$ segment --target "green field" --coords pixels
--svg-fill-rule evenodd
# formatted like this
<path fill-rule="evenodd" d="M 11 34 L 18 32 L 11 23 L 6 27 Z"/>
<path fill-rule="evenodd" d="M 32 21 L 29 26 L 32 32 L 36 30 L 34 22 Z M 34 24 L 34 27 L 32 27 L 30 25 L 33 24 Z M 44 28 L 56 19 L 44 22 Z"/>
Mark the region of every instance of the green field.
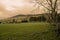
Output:
<path fill-rule="evenodd" d="M 60 40 L 58 39 L 57 39 L 55 31 L 53 31 L 54 27 L 53 27 L 48 23 L 44 23 L 40 22 L 42 23 L 26 23 L 14 24 L 0 24 L 0 40 Z"/>

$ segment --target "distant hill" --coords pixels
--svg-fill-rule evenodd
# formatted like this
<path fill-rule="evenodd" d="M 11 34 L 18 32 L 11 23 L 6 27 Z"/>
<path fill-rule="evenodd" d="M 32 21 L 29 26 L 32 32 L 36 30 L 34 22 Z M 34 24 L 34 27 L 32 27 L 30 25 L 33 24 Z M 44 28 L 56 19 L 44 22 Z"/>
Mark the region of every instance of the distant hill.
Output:
<path fill-rule="evenodd" d="M 36 14 L 32 15 L 32 14 L 27 15 L 19 14 L 21 15 L 16 15 L 12 17 L 7 18 L 2 20 L 0 20 L 1 22 L 5 23 L 14 22 L 12 21 L 17 22 L 15 21 L 20 22 L 23 20 L 23 21 L 26 20 L 24 21 L 29 20 L 30 17 L 38 17 L 43 16 L 47 19 L 45 20 L 48 20 L 49 13 L 45 13 L 43 14 Z M 59 13 L 59 15 L 60 15 L 60 14 Z"/>
<path fill-rule="evenodd" d="M 21 14 L 23 15 L 16 15 L 12 17 L 11 17 L 1 20 L 0 21 L 6 23 L 14 21 L 18 21 L 18 22 L 22 20 L 28 20 L 30 16 L 31 17 L 37 17 L 42 15 L 44 14 L 37 14 L 33 15 L 29 14 L 30 15 L 25 15 Z"/>

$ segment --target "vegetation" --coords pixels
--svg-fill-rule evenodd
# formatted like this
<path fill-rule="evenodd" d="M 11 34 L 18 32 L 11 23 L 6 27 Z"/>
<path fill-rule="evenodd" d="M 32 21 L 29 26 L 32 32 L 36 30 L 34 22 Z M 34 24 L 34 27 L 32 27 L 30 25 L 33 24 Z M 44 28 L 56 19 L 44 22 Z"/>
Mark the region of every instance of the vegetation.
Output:
<path fill-rule="evenodd" d="M 60 1 L 59 0 L 45 0 L 45 1 L 44 0 L 43 1 L 40 1 L 40 0 L 33 0 L 33 2 L 35 2 L 36 4 L 34 5 L 34 8 L 38 4 L 38 7 L 40 7 L 41 4 L 46 10 L 48 14 L 49 15 L 43 14 L 43 15 L 18 15 L 18 16 L 15 16 L 7 19 L 8 19 L 0 20 L 0 40 L 60 40 L 60 14 L 58 14 L 58 12 L 60 9 L 59 9 Z M 19 23 L 19 24 L 15 24 L 15 23 Z M 10 24 L 10 23 L 13 23 L 13 24 Z M 34 22 L 33 24 L 32 22 Z M 43 22 L 42 24 L 41 22 Z M 48 23 L 46 23 L 47 21 Z M 39 9 L 39 8 L 38 9 Z M 36 23 L 35 23 L 36 22 Z M 9 24 L 8 23 L 9 23 Z M 51 25 L 52 24 L 52 25 Z"/>
<path fill-rule="evenodd" d="M 35 23 L 26 23 L 14 24 L 0 24 L 0 40 L 59 40 L 59 37 L 56 36 L 58 36 L 56 31 L 53 30 L 57 28 L 56 27 L 52 27 L 52 25 L 49 25 L 51 24 L 44 22 L 40 22 L 42 23 L 36 22 L 37 23 L 33 22 Z"/>

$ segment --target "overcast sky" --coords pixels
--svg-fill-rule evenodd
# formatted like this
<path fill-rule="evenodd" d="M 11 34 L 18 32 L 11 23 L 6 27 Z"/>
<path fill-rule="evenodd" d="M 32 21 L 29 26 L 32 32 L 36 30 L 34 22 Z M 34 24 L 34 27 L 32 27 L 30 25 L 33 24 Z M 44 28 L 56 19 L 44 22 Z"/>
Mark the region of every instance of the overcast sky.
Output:
<path fill-rule="evenodd" d="M 0 0 L 0 19 L 9 17 L 19 14 L 30 14 L 30 10 L 31 11 L 35 9 L 38 5 L 36 5 L 36 7 L 34 7 L 32 6 L 36 3 L 30 3 L 31 0 Z M 42 10 L 42 6 L 41 9 L 39 10 Z M 39 12 L 42 13 L 42 11 Z M 31 14 L 32 14 L 32 13 L 31 12 Z"/>

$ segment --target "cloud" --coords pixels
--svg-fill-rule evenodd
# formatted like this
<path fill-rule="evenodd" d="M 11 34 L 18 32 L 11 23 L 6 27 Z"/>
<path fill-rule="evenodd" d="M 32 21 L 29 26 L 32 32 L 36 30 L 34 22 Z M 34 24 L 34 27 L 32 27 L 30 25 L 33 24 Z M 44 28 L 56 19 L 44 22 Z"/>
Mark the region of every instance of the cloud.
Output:
<path fill-rule="evenodd" d="M 19 14 L 34 14 L 30 12 L 33 10 L 37 11 L 35 9 L 36 9 L 38 5 L 37 5 L 33 7 L 33 5 L 36 3 L 31 3 L 30 1 L 32 0 L 0 0 L 0 19 L 6 18 Z M 45 10 L 41 8 L 44 8 L 40 6 L 39 12 L 41 13 L 44 12 L 41 10 Z M 38 12 L 37 12 L 37 13 L 38 13 Z"/>
<path fill-rule="evenodd" d="M 19 14 L 26 14 L 32 10 L 33 8 L 34 3 L 29 3 L 29 1 L 28 0 L 24 1 L 20 0 L 0 0 L 0 19 L 1 19 L 13 16 Z"/>

